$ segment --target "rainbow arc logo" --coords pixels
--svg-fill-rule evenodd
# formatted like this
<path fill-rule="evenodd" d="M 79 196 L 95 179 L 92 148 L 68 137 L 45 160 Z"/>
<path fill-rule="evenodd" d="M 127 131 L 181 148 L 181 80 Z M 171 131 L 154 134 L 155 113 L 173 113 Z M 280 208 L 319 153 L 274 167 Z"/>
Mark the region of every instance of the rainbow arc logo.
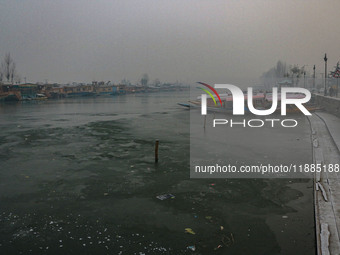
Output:
<path fill-rule="evenodd" d="M 197 82 L 197 83 L 202 85 L 210 89 L 217 97 L 218 98 L 221 105 L 222 107 L 222 102 L 220 97 L 216 90 L 211 86 L 208 84 L 201 82 Z M 199 87 L 196 88 L 203 90 L 205 92 L 211 97 L 217 107 L 217 103 L 215 99 L 215 98 L 209 90 Z"/>

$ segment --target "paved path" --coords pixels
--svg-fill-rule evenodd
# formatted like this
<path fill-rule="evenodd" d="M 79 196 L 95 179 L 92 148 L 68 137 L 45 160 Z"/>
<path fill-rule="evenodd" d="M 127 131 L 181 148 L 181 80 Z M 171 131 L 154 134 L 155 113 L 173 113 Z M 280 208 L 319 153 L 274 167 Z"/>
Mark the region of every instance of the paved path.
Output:
<path fill-rule="evenodd" d="M 315 208 L 316 234 L 318 254 L 340 254 L 340 185 L 340 172 L 323 171 L 320 173 L 315 173 Z M 318 112 L 309 117 L 312 129 L 313 149 L 314 163 L 326 166 L 330 164 L 340 164 L 340 119 L 330 114 L 322 112 Z"/>

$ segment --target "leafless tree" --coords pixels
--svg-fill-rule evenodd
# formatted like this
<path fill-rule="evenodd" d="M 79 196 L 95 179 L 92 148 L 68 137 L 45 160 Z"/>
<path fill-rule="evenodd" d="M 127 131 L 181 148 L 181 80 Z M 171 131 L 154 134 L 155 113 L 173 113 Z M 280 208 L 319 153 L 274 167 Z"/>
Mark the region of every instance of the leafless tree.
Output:
<path fill-rule="evenodd" d="M 2 66 L 0 66 L 0 84 L 3 80 L 3 73 Z"/>
<path fill-rule="evenodd" d="M 143 74 L 143 77 L 141 78 L 141 82 L 140 80 L 142 86 L 147 86 L 149 79 L 149 77 L 147 73 Z"/>
<path fill-rule="evenodd" d="M 279 60 L 276 65 L 276 67 L 273 67 L 267 71 L 268 72 L 263 73 L 262 78 L 281 78 L 285 76 L 287 68 L 286 67 L 286 63 L 280 60 Z"/>
<path fill-rule="evenodd" d="M 1 67 L 3 75 L 7 80 L 7 82 L 11 81 L 13 83 L 14 78 L 16 73 L 16 67 L 15 63 L 12 58 L 10 54 L 11 53 L 7 53 L 4 58 L 3 63 L 2 61 Z"/>
<path fill-rule="evenodd" d="M 299 80 L 301 76 L 304 72 L 304 67 L 300 68 L 299 67 L 298 65 L 293 65 L 295 66 L 291 67 L 290 72 L 291 70 L 291 76 L 293 80 L 294 83 L 294 76 L 295 78 L 295 86 L 298 86 L 299 82 Z"/>
<path fill-rule="evenodd" d="M 155 79 L 153 83 L 153 84 L 155 87 L 159 87 L 161 83 L 159 79 Z"/>
<path fill-rule="evenodd" d="M 13 84 L 15 76 L 16 76 L 16 64 L 13 62 L 10 68 L 10 73 L 11 83 Z"/>
<path fill-rule="evenodd" d="M 20 84 L 21 82 L 21 76 L 19 75 L 15 75 L 15 78 L 14 79 L 16 84 Z"/>

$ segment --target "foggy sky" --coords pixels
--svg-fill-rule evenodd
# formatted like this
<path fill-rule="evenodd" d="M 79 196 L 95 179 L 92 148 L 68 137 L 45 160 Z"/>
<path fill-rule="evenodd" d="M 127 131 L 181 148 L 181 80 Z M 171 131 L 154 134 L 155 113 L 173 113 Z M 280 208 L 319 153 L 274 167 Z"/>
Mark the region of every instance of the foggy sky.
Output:
<path fill-rule="evenodd" d="M 256 83 L 261 74 L 276 64 L 279 59 L 291 64 L 308 65 L 306 68 L 310 73 L 315 63 L 318 73 L 324 72 L 323 56 L 327 52 L 331 68 L 340 60 L 340 1 L 289 1 L 285 0 L 261 1 L 251 0 L 247 1 L 181 0 L 98 0 L 94 1 L 76 0 L 0 0 L 0 58 L 10 51 L 16 63 L 18 73 L 29 81 L 44 81 L 65 83 L 74 81 L 79 82 L 89 82 L 99 80 L 118 82 L 124 78 L 134 83 L 140 79 L 143 73 L 148 73 L 151 81 L 157 78 L 163 81 L 175 82 L 176 80 L 188 83 L 203 81 L 211 83 L 230 83 L 247 86 Z"/>

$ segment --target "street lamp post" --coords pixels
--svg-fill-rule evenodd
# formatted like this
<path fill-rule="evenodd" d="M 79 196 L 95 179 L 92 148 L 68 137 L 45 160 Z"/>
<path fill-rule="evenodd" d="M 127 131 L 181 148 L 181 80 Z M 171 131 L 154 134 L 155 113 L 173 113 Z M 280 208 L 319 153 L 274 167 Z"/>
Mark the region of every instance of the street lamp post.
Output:
<path fill-rule="evenodd" d="M 339 76 L 338 72 L 339 68 L 339 63 L 338 61 L 336 68 L 336 72 L 335 70 L 337 83 L 336 92 L 336 97 L 338 97 L 339 84 L 338 83 Z"/>
<path fill-rule="evenodd" d="M 324 95 L 325 97 L 327 94 L 327 59 L 328 61 L 327 57 L 326 52 L 324 57 L 325 65 L 325 72 L 324 76 L 325 80 Z"/>
<path fill-rule="evenodd" d="M 313 71 L 313 89 L 315 89 L 315 66 L 314 64 Z"/>
<path fill-rule="evenodd" d="M 338 93 L 339 87 L 338 81 L 339 77 L 336 78 L 337 82 L 336 93 L 336 97 L 338 97 Z"/>

